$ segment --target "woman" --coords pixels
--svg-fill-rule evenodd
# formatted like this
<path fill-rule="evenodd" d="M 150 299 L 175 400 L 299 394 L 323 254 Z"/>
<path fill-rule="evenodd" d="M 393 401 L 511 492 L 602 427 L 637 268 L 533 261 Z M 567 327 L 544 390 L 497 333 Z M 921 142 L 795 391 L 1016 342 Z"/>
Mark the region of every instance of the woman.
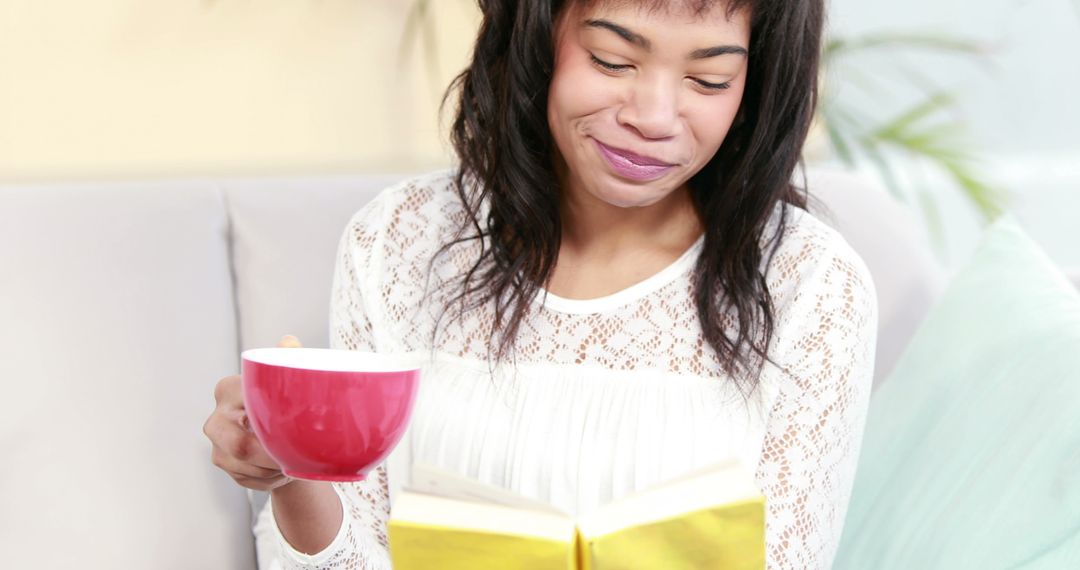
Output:
<path fill-rule="evenodd" d="M 380 466 L 366 482 L 341 485 L 286 479 L 244 425 L 238 376 L 224 378 L 217 388 L 218 407 L 205 428 L 214 445 L 214 462 L 247 488 L 270 490 L 272 498 L 257 527 L 261 543 L 279 542 L 281 564 L 289 568 L 387 568 L 386 527 L 391 502 L 410 460 L 423 461 L 546 501 L 573 514 L 732 456 L 756 468 L 756 480 L 767 500 L 767 553 L 769 568 L 828 568 L 839 539 L 856 463 L 872 374 L 877 313 L 874 286 L 862 261 L 840 237 L 805 211 L 806 197 L 790 183 L 813 114 L 823 19 L 822 0 L 554 1 L 480 1 L 484 18 L 471 64 L 454 84 L 460 97 L 451 136 L 461 164 L 455 171 L 422 177 L 387 190 L 352 218 L 340 242 L 333 288 L 332 348 L 420 354 L 430 359 L 408 438 L 393 453 L 406 467 Z"/>

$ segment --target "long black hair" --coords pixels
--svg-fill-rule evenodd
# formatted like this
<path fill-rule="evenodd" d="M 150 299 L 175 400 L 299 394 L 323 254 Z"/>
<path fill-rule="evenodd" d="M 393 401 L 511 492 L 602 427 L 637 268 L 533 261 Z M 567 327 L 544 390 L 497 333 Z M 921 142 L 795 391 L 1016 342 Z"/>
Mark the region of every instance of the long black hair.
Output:
<path fill-rule="evenodd" d="M 444 99 L 444 105 L 456 95 L 457 108 L 449 137 L 460 161 L 454 186 L 469 215 L 456 240 L 442 249 L 470 239 L 481 241 L 480 255 L 449 302 L 459 313 L 487 304 L 493 309 L 489 363 L 510 355 L 518 330 L 540 288 L 546 285 L 558 255 L 562 230 L 559 212 L 559 186 L 553 158 L 556 151 L 547 120 L 548 91 L 554 68 L 554 28 L 558 15 L 573 2 L 590 3 L 597 0 L 479 0 L 483 18 L 470 64 L 453 82 Z M 751 38 L 745 89 L 738 114 L 715 156 L 689 182 L 692 200 L 704 225 L 704 244 L 694 270 L 694 299 L 704 338 L 717 354 L 719 367 L 748 390 L 756 386 L 760 367 L 750 366 L 757 356 L 768 361 L 766 350 L 774 328 L 774 306 L 761 269 L 763 232 L 778 201 L 783 203 L 779 234 L 769 238 L 780 243 L 788 205 L 806 209 L 806 191 L 791 183 L 817 102 L 817 83 L 824 15 L 823 0 L 725 0 L 729 16 L 746 7 L 751 11 Z M 704 14 L 716 0 L 683 0 L 684 5 Z M 662 11 L 668 2 L 639 0 L 634 3 Z M 733 312 L 734 327 L 724 325 L 724 314 Z"/>

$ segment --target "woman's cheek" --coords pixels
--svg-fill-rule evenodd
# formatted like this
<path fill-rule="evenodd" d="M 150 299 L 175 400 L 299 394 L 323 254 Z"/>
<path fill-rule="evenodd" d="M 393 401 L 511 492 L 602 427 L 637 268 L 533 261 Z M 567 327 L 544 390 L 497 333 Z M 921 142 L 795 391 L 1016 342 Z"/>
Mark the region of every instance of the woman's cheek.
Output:
<path fill-rule="evenodd" d="M 563 68 L 556 71 L 559 76 L 559 97 L 568 114 L 574 117 L 579 117 L 597 112 L 618 102 L 625 79 L 607 76 L 591 65 L 587 51 L 582 50 L 566 58 L 562 63 Z"/>
<path fill-rule="evenodd" d="M 715 97 L 722 97 L 724 99 L 696 110 L 694 123 L 700 127 L 697 129 L 699 141 L 714 147 L 719 147 L 726 135 L 737 113 L 741 97 L 741 93 L 727 93 Z"/>

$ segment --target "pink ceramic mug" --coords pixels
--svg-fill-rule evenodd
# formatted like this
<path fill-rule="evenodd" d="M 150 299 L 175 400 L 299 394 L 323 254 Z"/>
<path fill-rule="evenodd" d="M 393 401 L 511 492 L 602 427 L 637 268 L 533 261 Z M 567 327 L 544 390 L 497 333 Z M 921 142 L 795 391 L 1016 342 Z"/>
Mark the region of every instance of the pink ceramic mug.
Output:
<path fill-rule="evenodd" d="M 244 351 L 242 355 L 242 379 L 245 407 L 253 430 L 267 452 L 289 476 L 305 479 L 335 481 L 358 481 L 388 456 L 403 435 L 411 415 L 420 377 L 419 369 L 397 358 L 365 352 L 311 348 L 264 348 Z"/>

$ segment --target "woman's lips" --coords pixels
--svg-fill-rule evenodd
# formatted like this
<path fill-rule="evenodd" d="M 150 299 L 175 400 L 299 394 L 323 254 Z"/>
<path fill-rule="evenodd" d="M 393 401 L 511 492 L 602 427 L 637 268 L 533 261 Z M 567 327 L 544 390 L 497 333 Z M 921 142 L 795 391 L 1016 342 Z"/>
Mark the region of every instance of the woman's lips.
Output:
<path fill-rule="evenodd" d="M 593 138 L 600 153 L 605 159 L 615 173 L 621 176 L 632 180 L 641 181 L 655 180 L 661 177 L 676 166 L 655 158 L 639 155 L 626 150 L 614 148 L 606 145 Z"/>

